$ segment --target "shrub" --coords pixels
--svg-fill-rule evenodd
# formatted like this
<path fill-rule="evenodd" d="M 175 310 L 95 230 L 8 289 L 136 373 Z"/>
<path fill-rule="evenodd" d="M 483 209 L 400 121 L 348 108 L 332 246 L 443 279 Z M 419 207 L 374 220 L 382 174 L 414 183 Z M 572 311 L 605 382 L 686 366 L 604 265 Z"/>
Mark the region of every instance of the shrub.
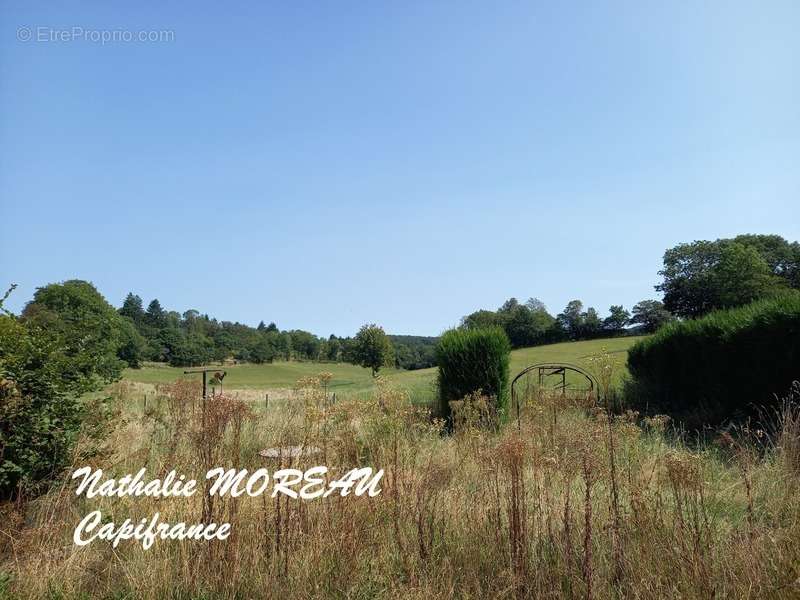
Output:
<path fill-rule="evenodd" d="M 775 394 L 783 393 L 800 374 L 800 294 L 789 293 L 772 299 L 759 301 L 743 307 L 713 312 L 700 319 L 672 323 L 662 328 L 653 336 L 634 345 L 629 351 L 628 364 L 632 379 L 628 387 L 628 399 L 643 410 L 669 414 L 690 428 L 741 420 L 758 414 L 759 408 L 775 403 Z"/>
<path fill-rule="evenodd" d="M 64 361 L 57 343 L 37 327 L 21 323 L 13 317 L 0 315 L 0 499 L 8 498 L 21 489 L 32 492 L 38 483 L 50 479 L 63 467 L 79 429 L 81 411 L 74 394 L 67 393 L 62 372 Z"/>
<path fill-rule="evenodd" d="M 485 396 L 494 397 L 498 416 L 502 419 L 506 414 L 508 406 L 510 342 L 505 332 L 499 327 L 482 329 L 453 329 L 443 333 L 436 350 L 438 373 L 439 406 L 442 416 L 450 417 L 450 402 L 462 399 L 479 391 Z"/>
<path fill-rule="evenodd" d="M 80 433 L 102 438 L 102 425 L 108 421 L 103 400 L 89 400 L 82 396 L 88 392 L 99 391 L 105 384 L 119 378 L 123 363 L 117 357 L 119 323 L 124 321 L 87 282 L 72 281 L 53 285 L 38 289 L 34 301 L 28 304 L 23 318 L 16 317 L 2 307 L 8 293 L 0 300 L 0 367 L 0 500 L 20 495 L 33 495 L 43 490 L 68 462 Z"/>

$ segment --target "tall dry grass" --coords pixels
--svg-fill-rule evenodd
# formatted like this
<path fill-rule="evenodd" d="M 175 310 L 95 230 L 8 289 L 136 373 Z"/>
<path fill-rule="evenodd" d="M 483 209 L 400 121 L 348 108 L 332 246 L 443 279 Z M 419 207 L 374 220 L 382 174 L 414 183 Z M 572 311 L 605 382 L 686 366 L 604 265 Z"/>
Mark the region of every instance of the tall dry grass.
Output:
<path fill-rule="evenodd" d="M 274 597 L 507 598 L 777 598 L 800 597 L 800 504 L 798 500 L 800 429 L 797 408 L 788 402 L 767 444 L 752 444 L 742 436 L 722 438 L 719 444 L 698 451 L 665 437 L 666 419 L 640 421 L 634 413 L 613 414 L 592 405 L 592 397 L 543 394 L 528 397 L 520 426 L 495 427 L 485 398 L 473 395 L 454 405 L 454 431 L 448 435 L 402 392 L 381 383 L 371 399 L 330 401 L 326 377 L 299 382 L 291 399 L 264 406 L 220 394 L 203 405 L 196 387 L 186 383 L 163 387 L 145 411 L 123 386 L 115 391 L 122 412 L 93 464 L 118 477 L 146 466 L 151 477 L 175 469 L 199 480 L 210 466 L 243 468 L 327 465 L 337 475 L 362 464 L 386 470 L 379 497 L 332 497 L 306 502 L 277 496 L 211 498 L 201 492 L 188 499 L 77 498 L 68 476 L 52 492 L 22 507 L 5 506 L 0 521 L 0 596 L 26 598 L 269 598 Z M 229 521 L 233 535 L 225 542 L 158 542 L 147 552 L 133 541 L 115 548 L 100 540 L 80 549 L 72 544 L 72 530 L 87 512 L 97 509 L 116 523 L 160 513 L 167 522 Z M 293 445 L 316 446 L 319 454 L 270 460 L 259 455 L 261 448 Z"/>

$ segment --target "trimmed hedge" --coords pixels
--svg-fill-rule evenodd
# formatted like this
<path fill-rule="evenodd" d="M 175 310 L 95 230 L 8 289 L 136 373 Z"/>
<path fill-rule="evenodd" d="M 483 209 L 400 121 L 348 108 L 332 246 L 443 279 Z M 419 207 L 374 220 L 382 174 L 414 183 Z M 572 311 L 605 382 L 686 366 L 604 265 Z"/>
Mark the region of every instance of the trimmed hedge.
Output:
<path fill-rule="evenodd" d="M 634 345 L 629 351 L 628 366 L 632 379 L 628 388 L 628 401 L 643 412 L 668 414 L 690 429 L 738 421 L 758 415 L 759 408 L 774 405 L 776 394 L 782 396 L 795 380 L 800 379 L 800 293 L 789 293 L 775 298 L 759 301 L 743 307 L 713 312 L 699 319 L 673 323 L 662 328 L 653 336 Z"/>
<path fill-rule="evenodd" d="M 439 404 L 441 415 L 450 418 L 450 401 L 460 400 L 480 389 L 484 395 L 495 397 L 498 416 L 503 419 L 507 413 L 509 393 L 509 366 L 511 345 L 507 336 L 503 329 L 499 327 L 482 329 L 452 329 L 443 334 L 436 349 L 438 376 Z"/>

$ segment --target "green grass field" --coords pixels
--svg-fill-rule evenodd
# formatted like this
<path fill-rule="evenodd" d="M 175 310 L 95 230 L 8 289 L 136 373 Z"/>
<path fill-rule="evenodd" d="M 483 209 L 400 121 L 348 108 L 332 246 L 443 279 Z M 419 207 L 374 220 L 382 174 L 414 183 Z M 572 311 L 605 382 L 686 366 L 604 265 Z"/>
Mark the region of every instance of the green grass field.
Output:
<path fill-rule="evenodd" d="M 369 369 L 343 363 L 297 362 L 293 361 L 259 365 L 249 364 L 223 367 L 228 372 L 224 381 L 226 390 L 259 390 L 270 391 L 279 396 L 282 390 L 288 390 L 300 379 L 326 371 L 334 374 L 329 389 L 340 395 L 350 395 L 368 393 L 374 388 L 374 382 Z M 613 355 L 617 376 L 624 374 L 628 348 L 642 337 L 615 338 L 563 343 L 520 349 L 511 353 L 511 377 L 529 365 L 541 362 L 562 362 L 573 363 L 593 371 L 591 357 L 605 351 Z M 436 368 L 411 371 L 384 369 L 380 373 L 400 387 L 406 389 L 417 402 L 425 402 L 433 397 Z M 125 377 L 128 381 L 151 384 L 172 382 L 183 376 L 184 369 L 158 365 L 126 370 Z"/>

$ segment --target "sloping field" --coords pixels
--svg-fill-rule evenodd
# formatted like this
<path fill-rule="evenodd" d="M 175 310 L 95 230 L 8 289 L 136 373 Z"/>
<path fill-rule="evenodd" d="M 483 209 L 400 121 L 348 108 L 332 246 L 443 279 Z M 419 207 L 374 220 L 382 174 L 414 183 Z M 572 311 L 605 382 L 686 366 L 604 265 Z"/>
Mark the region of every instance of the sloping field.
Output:
<path fill-rule="evenodd" d="M 340 395 L 361 394 L 372 390 L 374 383 L 369 369 L 342 363 L 297 362 L 293 361 L 259 365 L 249 364 L 223 367 L 228 372 L 224 381 L 226 390 L 248 392 L 247 395 L 270 392 L 280 396 L 292 387 L 297 380 L 327 371 L 334 375 L 328 389 Z M 520 349 L 512 352 L 511 363 L 511 377 L 527 366 L 541 362 L 562 362 L 573 363 L 593 371 L 591 358 L 605 350 L 613 356 L 618 376 L 624 372 L 627 350 L 639 337 L 624 337 L 563 343 Z M 380 373 L 399 386 L 407 389 L 415 400 L 422 403 L 434 395 L 435 368 L 410 371 L 384 369 Z M 125 380 L 147 384 L 167 383 L 184 376 L 184 369 L 158 365 L 150 365 L 137 370 L 129 369 L 125 372 Z"/>

